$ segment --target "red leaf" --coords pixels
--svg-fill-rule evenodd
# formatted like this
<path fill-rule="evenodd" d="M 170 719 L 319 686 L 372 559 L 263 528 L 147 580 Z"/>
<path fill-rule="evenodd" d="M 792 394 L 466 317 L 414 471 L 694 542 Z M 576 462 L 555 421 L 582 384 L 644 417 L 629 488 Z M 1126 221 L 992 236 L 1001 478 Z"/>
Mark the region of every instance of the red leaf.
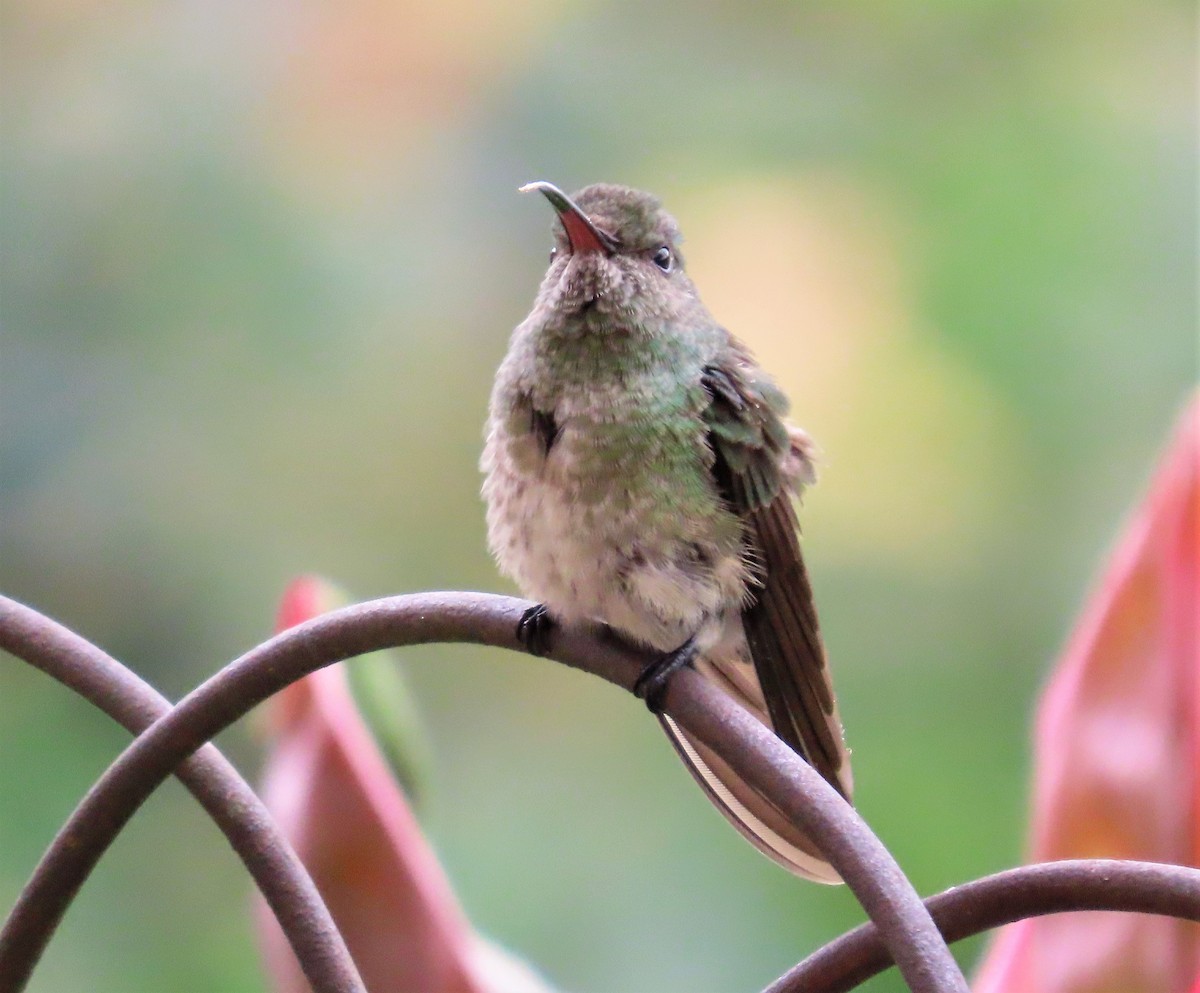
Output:
<path fill-rule="evenodd" d="M 486 946 L 472 930 L 387 763 L 358 714 L 342 666 L 330 666 L 294 684 L 273 700 L 275 739 L 263 773 L 263 799 L 311 873 L 371 993 L 473 993 L 546 989 L 524 966 Z M 279 993 L 307 993 L 309 988 L 272 915 L 260 901 L 258 916 L 269 972 Z M 279 626 L 302 623 L 343 601 L 334 589 L 320 580 L 305 578 L 292 583 L 282 601 Z"/>
<path fill-rule="evenodd" d="M 1185 415 L 1148 494 L 1132 519 L 1060 660 L 1040 703 L 1036 732 L 1031 858 L 1036 861 L 1080 857 L 1126 858 L 1200 865 L 1200 636 L 1200 401 L 1198 397 Z M 1077 913 L 1023 921 L 1004 929 L 989 953 L 975 983 L 976 993 L 1181 993 L 1192 988 L 1200 968 L 1200 926 L 1174 920 L 1133 914 Z"/>

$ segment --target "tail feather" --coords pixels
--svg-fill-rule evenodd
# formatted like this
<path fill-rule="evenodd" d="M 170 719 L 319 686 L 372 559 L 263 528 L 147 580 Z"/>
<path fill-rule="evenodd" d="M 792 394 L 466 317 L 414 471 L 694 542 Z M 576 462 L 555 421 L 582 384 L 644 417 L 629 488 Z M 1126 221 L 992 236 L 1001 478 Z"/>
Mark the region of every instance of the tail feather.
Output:
<path fill-rule="evenodd" d="M 659 720 L 680 757 L 710 800 L 740 833 L 765 855 L 798 876 L 822 883 L 836 884 L 843 881 L 807 836 L 788 820 L 773 803 L 749 786 L 717 755 L 682 729 L 668 716 L 662 715 Z M 714 660 L 703 656 L 694 663 L 698 671 L 736 699 L 767 727 L 772 726 L 766 703 L 753 665 L 736 657 Z M 843 791 L 850 791 L 847 763 Z"/>
<path fill-rule="evenodd" d="M 754 790 L 739 777 L 712 751 L 682 730 L 665 714 L 659 717 L 668 736 L 681 758 L 710 800 L 742 835 L 762 853 L 798 876 L 821 883 L 835 884 L 843 881 L 806 836 L 787 820 L 773 804 Z"/>

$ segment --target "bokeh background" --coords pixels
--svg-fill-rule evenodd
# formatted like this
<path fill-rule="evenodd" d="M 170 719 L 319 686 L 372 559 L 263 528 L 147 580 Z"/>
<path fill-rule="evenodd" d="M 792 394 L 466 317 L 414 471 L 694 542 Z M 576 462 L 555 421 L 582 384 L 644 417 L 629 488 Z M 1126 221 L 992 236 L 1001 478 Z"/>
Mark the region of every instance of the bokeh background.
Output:
<path fill-rule="evenodd" d="M 1021 859 L 1031 706 L 1101 558 L 1196 378 L 1194 29 L 1190 3 L 1040 2 L 798 4 L 412 3 L 360 0 L 256 3 L 10 2 L 0 7 L 0 319 L 0 589 L 77 628 L 175 697 L 269 633 L 275 603 L 289 577 L 315 570 L 361 597 L 428 588 L 507 589 L 487 557 L 476 464 L 491 374 L 544 269 L 551 219 L 545 203 L 514 192 L 526 180 L 623 182 L 659 191 L 685 228 L 688 265 L 710 308 L 773 369 L 824 452 L 824 472 L 801 517 L 854 760 L 860 808 L 926 893 Z M 755 853 L 707 805 L 640 704 L 593 679 L 532 659 L 466 648 L 421 648 L 406 655 L 435 756 L 425 822 L 474 922 L 573 991 L 754 990 L 862 916 L 847 891 L 799 884 Z M 262 989 L 242 869 L 187 795 L 170 783 L 131 824 L 72 909 L 30 989 L 200 993 Z M 56 826 L 126 740 L 123 732 L 39 674 L 7 660 L 0 670 L 0 904 L 7 909 Z M 252 728 L 237 728 L 221 744 L 251 773 L 261 753 Z M 900 990 L 894 973 L 866 988 Z"/>

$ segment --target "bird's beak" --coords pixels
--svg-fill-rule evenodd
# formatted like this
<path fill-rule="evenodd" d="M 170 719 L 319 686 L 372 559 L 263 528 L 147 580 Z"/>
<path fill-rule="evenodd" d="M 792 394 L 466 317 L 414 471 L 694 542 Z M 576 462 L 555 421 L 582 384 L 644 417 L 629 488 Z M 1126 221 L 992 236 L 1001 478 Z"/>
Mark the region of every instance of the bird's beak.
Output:
<path fill-rule="evenodd" d="M 567 235 L 572 253 L 601 252 L 606 255 L 612 255 L 618 246 L 615 238 L 598 228 L 584 212 L 565 194 L 551 183 L 539 181 L 530 183 L 520 188 L 518 192 L 540 191 L 549 201 L 556 211 Z"/>

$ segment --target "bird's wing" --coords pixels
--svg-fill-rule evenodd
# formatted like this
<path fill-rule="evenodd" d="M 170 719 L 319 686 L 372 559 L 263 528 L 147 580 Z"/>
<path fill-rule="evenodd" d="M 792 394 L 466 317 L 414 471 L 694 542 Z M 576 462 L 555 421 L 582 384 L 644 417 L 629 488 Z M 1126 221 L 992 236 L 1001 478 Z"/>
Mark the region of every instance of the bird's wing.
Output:
<path fill-rule="evenodd" d="M 783 421 L 787 399 L 736 343 L 723 361 L 705 368 L 702 384 L 710 400 L 705 411 L 715 481 L 728 506 L 744 521 L 747 552 L 753 562 L 756 579 L 751 602 L 742 610 L 742 624 L 774 732 L 804 758 L 849 800 L 852 793 L 849 759 L 821 641 L 812 593 L 799 544 L 799 527 L 793 503 L 799 467 L 807 465 L 807 453 L 794 450 L 800 442 Z"/>
<path fill-rule="evenodd" d="M 732 639 L 740 647 L 695 661 L 697 670 L 735 698 L 811 764 L 848 799 L 852 791 L 849 763 L 798 543 L 798 526 L 790 497 L 812 476 L 808 437 L 784 424 L 785 398 L 735 342 L 723 360 L 704 369 L 702 401 L 714 481 L 728 507 L 744 522 L 745 553 L 754 566 L 755 586 L 741 615 L 742 638 Z M 678 754 L 715 806 L 760 851 L 795 874 L 820 882 L 837 883 L 841 878 L 808 837 L 765 796 L 753 789 L 714 753 L 664 714 L 659 717 Z"/>

